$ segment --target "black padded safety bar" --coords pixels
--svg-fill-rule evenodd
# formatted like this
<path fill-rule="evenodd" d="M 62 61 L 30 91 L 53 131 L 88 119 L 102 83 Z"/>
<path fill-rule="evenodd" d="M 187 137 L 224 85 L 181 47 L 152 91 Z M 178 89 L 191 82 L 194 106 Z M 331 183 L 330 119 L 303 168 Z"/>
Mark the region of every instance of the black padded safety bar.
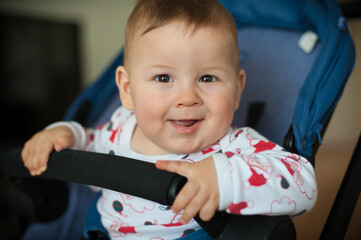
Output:
<path fill-rule="evenodd" d="M 173 196 L 168 196 L 168 190 L 173 181 L 180 182 L 179 175 L 156 169 L 154 164 L 141 161 L 113 155 L 66 149 L 60 152 L 55 152 L 51 154 L 48 162 L 48 169 L 41 175 L 35 178 L 41 178 L 59 180 L 92 185 L 110 189 L 151 200 L 166 205 L 171 204 L 170 199 Z M 21 149 L 13 149 L 1 159 L 0 171 L 6 175 L 17 177 L 31 177 L 28 170 L 25 168 L 21 159 Z M 175 191 L 170 191 L 175 194 Z"/>
<path fill-rule="evenodd" d="M 33 178 L 67 181 L 97 186 L 110 189 L 154 201 L 164 205 L 171 205 L 179 191 L 183 187 L 187 180 L 183 177 L 176 174 L 156 169 L 154 164 L 138 160 L 112 155 L 66 149 L 60 152 L 55 152 L 51 154 L 48 162 L 48 169 L 41 175 Z M 295 228 L 289 216 L 278 216 L 274 217 L 264 216 L 246 216 L 229 214 L 224 212 L 217 212 L 213 218 L 208 222 L 201 221 L 198 215 L 195 219 L 211 237 L 218 240 L 279 239 L 296 239 Z M 10 150 L 4 157 L 0 158 L 0 173 L 13 177 L 22 178 L 31 178 L 29 171 L 25 168 L 21 159 L 21 148 Z"/>
<path fill-rule="evenodd" d="M 58 180 L 97 186 L 139 197 L 154 201 L 164 205 L 171 205 L 180 190 L 186 182 L 186 178 L 176 174 L 156 169 L 154 164 L 134 159 L 113 155 L 90 152 L 66 149 L 60 152 L 53 152 L 49 158 L 47 170 L 41 175 L 33 178 Z M 0 161 L 0 173 L 13 177 L 28 178 L 32 177 L 24 166 L 21 157 L 21 148 L 16 148 L 9 151 Z M 228 214 L 218 212 L 212 221 L 206 222 L 201 221 L 199 217 L 196 217 L 197 222 L 205 229 L 210 236 L 217 237 L 221 235 L 227 220 Z"/>

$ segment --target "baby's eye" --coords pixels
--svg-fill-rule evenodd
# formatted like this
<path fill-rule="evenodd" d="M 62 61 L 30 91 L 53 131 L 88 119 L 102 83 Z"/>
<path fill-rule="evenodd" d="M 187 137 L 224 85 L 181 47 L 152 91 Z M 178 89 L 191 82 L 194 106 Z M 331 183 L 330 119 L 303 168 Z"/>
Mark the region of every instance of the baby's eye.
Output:
<path fill-rule="evenodd" d="M 166 74 L 161 74 L 163 75 L 159 75 L 155 77 L 155 79 L 156 81 L 164 83 L 173 82 L 172 76 L 171 78 L 170 76 Z"/>
<path fill-rule="evenodd" d="M 203 82 L 207 83 L 214 82 L 217 80 L 215 76 L 209 75 L 206 75 L 202 76 L 199 80 L 199 82 Z"/>

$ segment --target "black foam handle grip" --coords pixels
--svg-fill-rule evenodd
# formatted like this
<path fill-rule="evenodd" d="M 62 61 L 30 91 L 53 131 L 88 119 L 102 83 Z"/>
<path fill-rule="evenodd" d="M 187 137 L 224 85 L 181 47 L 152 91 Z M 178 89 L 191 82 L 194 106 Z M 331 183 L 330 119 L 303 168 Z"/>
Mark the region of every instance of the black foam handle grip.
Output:
<path fill-rule="evenodd" d="M 154 164 L 134 159 L 113 155 L 82 151 L 65 149 L 60 152 L 53 152 L 49 158 L 47 170 L 41 175 L 35 178 L 41 178 L 66 181 L 97 186 L 109 189 L 154 201 L 164 205 L 171 205 L 178 193 L 187 181 L 187 179 L 177 174 L 157 169 Z M 24 166 L 21 157 L 21 149 L 17 148 L 9 151 L 0 161 L 0 171 L 8 176 L 25 178 L 31 176 L 28 170 Z M 217 212 L 213 219 L 208 222 L 202 221 L 199 216 L 195 217 L 197 221 L 207 232 L 212 237 L 217 237 L 222 233 L 227 221 L 229 215 L 224 212 Z"/>
<path fill-rule="evenodd" d="M 60 152 L 55 152 L 50 155 L 47 170 L 37 178 L 52 179 L 92 185 L 114 190 L 154 201 L 164 205 L 171 205 L 178 191 L 172 188 L 181 189 L 180 182 L 184 185 L 186 179 L 176 174 L 156 169 L 154 164 L 138 160 L 112 155 L 66 149 Z M 10 176 L 17 177 L 31 177 L 28 170 L 24 166 L 21 157 L 21 148 L 16 148 L 8 152 L 1 160 L 0 171 Z"/>

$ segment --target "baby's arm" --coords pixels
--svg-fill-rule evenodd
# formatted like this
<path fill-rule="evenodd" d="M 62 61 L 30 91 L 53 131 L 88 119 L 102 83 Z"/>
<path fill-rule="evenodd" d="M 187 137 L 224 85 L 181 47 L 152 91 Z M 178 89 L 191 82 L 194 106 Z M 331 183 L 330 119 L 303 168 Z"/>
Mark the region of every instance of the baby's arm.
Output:
<path fill-rule="evenodd" d="M 229 133 L 230 144 L 224 150 L 226 154 L 215 154 L 213 157 L 216 168 L 220 194 L 220 201 L 219 210 L 226 210 L 231 213 L 246 215 L 252 214 L 273 215 L 284 215 L 297 216 L 310 210 L 315 204 L 317 197 L 317 187 L 313 167 L 306 159 L 296 154 L 290 153 L 286 151 L 279 146 L 269 141 L 252 129 L 245 128 L 240 131 Z"/>
<path fill-rule="evenodd" d="M 72 147 L 75 142 L 75 137 L 72 130 L 66 126 L 58 126 L 53 128 L 41 131 L 37 133 L 29 140 L 25 144 L 21 154 L 24 164 L 28 169 L 33 176 L 42 174 L 46 170 L 47 166 L 47 162 L 50 154 L 53 150 L 57 151 L 61 151 L 62 149 Z"/>
<path fill-rule="evenodd" d="M 131 112 L 124 109 L 125 108 L 119 107 L 114 113 L 110 121 L 94 129 L 90 128 L 85 128 L 78 123 L 73 121 L 67 122 L 59 122 L 52 124 L 46 128 L 47 129 L 34 135 L 25 145 L 22 152 L 22 157 L 24 164 L 29 170 L 32 175 L 39 175 L 46 170 L 47 163 L 50 153 L 54 150 L 59 151 L 65 148 L 71 148 L 89 151 L 103 151 L 104 147 L 102 143 L 109 141 L 118 133 L 119 127 L 112 128 L 113 125 L 118 126 L 124 125 L 124 122 L 128 120 L 131 115 Z"/>
<path fill-rule="evenodd" d="M 297 155 L 285 151 L 279 146 L 268 141 L 251 129 L 244 129 L 243 133 L 236 132 L 230 135 L 230 144 L 222 151 L 225 153 L 218 153 L 195 164 L 185 162 L 165 161 L 157 161 L 157 168 L 169 171 L 187 177 L 188 181 L 177 197 L 172 208 L 176 212 L 185 209 L 182 219 L 183 223 L 187 222 L 199 212 L 201 219 L 205 221 L 210 220 L 216 210 L 225 210 L 231 213 L 238 214 L 290 215 L 295 216 L 309 211 L 314 205 L 317 198 L 317 187 L 312 165 L 305 159 Z"/>

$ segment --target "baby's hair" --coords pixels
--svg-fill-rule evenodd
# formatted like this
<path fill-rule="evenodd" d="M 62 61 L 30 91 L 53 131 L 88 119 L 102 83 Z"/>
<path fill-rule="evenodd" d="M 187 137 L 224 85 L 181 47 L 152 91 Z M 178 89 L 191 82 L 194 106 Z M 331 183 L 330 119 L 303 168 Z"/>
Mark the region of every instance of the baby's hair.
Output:
<path fill-rule="evenodd" d="M 126 28 L 125 39 L 125 62 L 127 57 L 130 44 L 134 39 L 136 33 L 141 36 L 157 28 L 165 25 L 175 20 L 182 20 L 189 26 L 193 26 L 193 32 L 197 30 L 200 27 L 208 27 L 208 26 L 221 29 L 224 31 L 229 31 L 232 35 L 235 44 L 237 47 L 237 30 L 235 22 L 229 12 L 216 0 L 139 0 L 128 20 Z"/>

